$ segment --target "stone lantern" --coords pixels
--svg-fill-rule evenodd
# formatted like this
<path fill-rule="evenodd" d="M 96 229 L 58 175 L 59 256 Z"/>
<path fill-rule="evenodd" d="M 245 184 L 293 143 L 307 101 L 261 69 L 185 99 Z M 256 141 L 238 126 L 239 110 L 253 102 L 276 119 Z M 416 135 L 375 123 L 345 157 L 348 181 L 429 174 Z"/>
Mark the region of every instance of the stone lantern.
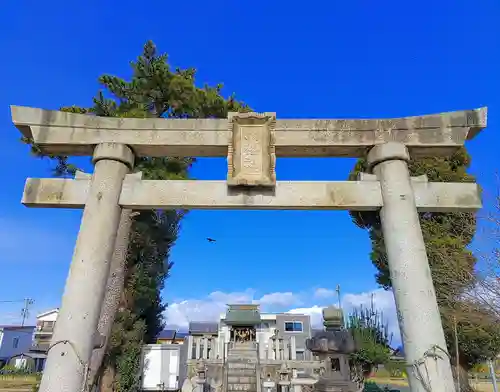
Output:
<path fill-rule="evenodd" d="M 348 358 L 350 353 L 355 352 L 355 345 L 354 340 L 350 332 L 344 328 L 344 324 L 343 313 L 341 309 L 332 306 L 323 309 L 323 315 L 325 330 L 317 333 L 310 339 L 306 341 L 307 348 L 321 360 L 326 361 L 328 365 L 324 373 L 315 385 L 314 389 L 318 392 L 354 392 L 358 391 L 357 383 L 352 382 Z"/>
<path fill-rule="evenodd" d="M 196 377 L 195 382 L 197 387 L 196 390 L 198 392 L 203 392 L 204 390 L 204 386 L 206 382 L 206 367 L 203 361 L 199 361 L 196 365 L 195 369 L 196 373 Z"/>
<path fill-rule="evenodd" d="M 281 387 L 281 391 L 286 392 L 288 392 L 290 388 L 291 383 L 290 376 L 291 374 L 291 370 L 287 367 L 285 363 L 283 363 L 278 373 L 279 373 L 279 379 L 278 383 Z"/>
<path fill-rule="evenodd" d="M 263 383 L 263 387 L 265 391 L 266 392 L 271 392 L 274 388 L 276 385 L 276 383 L 272 380 L 271 375 L 272 374 L 268 374 L 266 379 Z"/>

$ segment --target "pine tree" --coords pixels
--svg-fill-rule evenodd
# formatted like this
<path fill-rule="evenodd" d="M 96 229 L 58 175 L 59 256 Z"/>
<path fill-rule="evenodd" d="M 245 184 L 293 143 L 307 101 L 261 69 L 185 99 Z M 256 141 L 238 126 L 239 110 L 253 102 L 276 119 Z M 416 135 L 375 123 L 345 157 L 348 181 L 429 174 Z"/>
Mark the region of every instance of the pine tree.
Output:
<path fill-rule="evenodd" d="M 173 265 L 169 260 L 169 252 L 177 238 L 182 218 L 187 211 L 139 211 L 133 219 L 124 280 L 124 288 L 102 365 L 98 370 L 101 391 L 131 392 L 139 389 L 139 364 L 142 345 L 153 342 L 163 327 L 163 315 L 166 305 L 162 302 L 160 293 Z M 159 54 L 153 42 L 149 41 L 144 45 L 142 54 L 131 64 L 133 72 L 130 82 L 113 75 L 103 75 L 98 79 L 105 92 L 101 91 L 94 98 L 92 107 L 84 108 L 73 106 L 60 109 L 69 112 L 107 117 L 166 118 L 226 118 L 229 111 L 249 111 L 248 107 L 231 96 L 227 99 L 222 96 L 222 85 L 197 87 L 195 83 L 196 70 L 192 68 L 184 69 L 171 69 L 166 54 Z M 136 160 L 135 170 L 143 172 L 143 179 L 163 180 L 188 178 L 190 169 L 196 158 L 160 157 L 141 157 Z M 76 167 L 68 156 L 49 156 L 55 163 L 54 173 L 58 176 L 68 176 L 75 173 Z M 36 145 L 30 140 L 23 140 L 32 145 L 33 154 L 43 157 Z"/>

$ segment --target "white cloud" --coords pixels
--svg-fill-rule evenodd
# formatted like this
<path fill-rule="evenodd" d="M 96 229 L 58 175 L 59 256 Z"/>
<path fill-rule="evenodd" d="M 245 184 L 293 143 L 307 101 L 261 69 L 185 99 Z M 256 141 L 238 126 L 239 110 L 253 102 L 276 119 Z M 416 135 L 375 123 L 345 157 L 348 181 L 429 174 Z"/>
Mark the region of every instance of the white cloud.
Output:
<path fill-rule="evenodd" d="M 261 297 L 258 301 L 261 305 L 284 306 L 288 306 L 300 303 L 299 297 L 291 292 L 274 292 L 276 293 L 267 294 Z"/>
<path fill-rule="evenodd" d="M 165 316 L 167 324 L 173 326 L 181 328 L 187 328 L 190 321 L 216 321 L 219 317 L 226 309 L 227 304 L 242 303 L 253 303 L 254 290 L 249 289 L 243 292 L 229 293 L 224 293 L 219 291 L 211 293 L 205 298 L 201 299 L 188 299 L 177 302 L 171 303 L 165 311 Z"/>
<path fill-rule="evenodd" d="M 305 314 L 310 315 L 311 319 L 311 324 L 313 328 L 321 328 L 323 324 L 322 312 L 323 308 L 323 307 L 317 305 L 313 305 L 313 306 L 306 308 L 297 308 L 291 309 L 287 312 L 289 313 L 298 314 Z"/>
<path fill-rule="evenodd" d="M 308 295 L 303 293 L 299 295 L 291 292 L 278 292 L 265 294 L 256 299 L 254 290 L 249 289 L 242 292 L 226 293 L 220 291 L 211 293 L 204 298 L 180 300 L 170 304 L 165 313 L 167 325 L 184 329 L 188 327 L 189 321 L 218 321 L 220 314 L 225 312 L 227 303 L 260 303 L 262 312 L 271 311 L 287 312 L 298 314 L 307 314 L 311 316 L 311 323 L 314 328 L 322 328 L 322 308 L 328 304 L 321 303 L 321 298 L 327 298 L 327 293 L 336 291 L 324 288 L 310 291 Z M 349 293 L 344 295 L 342 299 L 342 306 L 346 314 L 359 307 L 370 307 L 372 302 L 374 307 L 383 314 L 384 321 L 388 324 L 389 331 L 394 335 L 392 344 L 399 344 L 400 338 L 394 300 L 392 292 L 381 289 L 377 289 L 372 291 L 360 293 Z"/>
<path fill-rule="evenodd" d="M 330 298 L 336 295 L 336 291 L 331 289 L 323 288 L 319 288 L 315 290 L 314 295 L 317 298 Z"/>
<path fill-rule="evenodd" d="M 290 292 L 277 292 L 266 294 L 258 299 L 254 298 L 255 291 L 250 288 L 242 292 L 226 293 L 218 291 L 210 293 L 206 298 L 198 299 L 186 299 L 169 304 L 165 312 L 165 317 L 168 325 L 175 326 L 181 328 L 186 328 L 190 321 L 218 321 L 220 314 L 224 313 L 228 304 L 247 303 L 253 303 L 260 304 L 263 310 L 267 309 L 287 307 L 301 303 L 298 295 Z"/>

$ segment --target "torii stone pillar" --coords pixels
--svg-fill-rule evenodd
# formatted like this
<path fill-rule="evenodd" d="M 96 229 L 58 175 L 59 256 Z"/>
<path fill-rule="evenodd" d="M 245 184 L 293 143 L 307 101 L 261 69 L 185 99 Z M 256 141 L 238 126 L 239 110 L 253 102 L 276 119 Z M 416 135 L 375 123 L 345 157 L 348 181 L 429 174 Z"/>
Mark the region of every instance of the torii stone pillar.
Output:
<path fill-rule="evenodd" d="M 118 204 L 124 178 L 134 165 L 134 154 L 128 146 L 114 143 L 97 144 L 93 157 L 95 168 L 84 210 L 81 224 L 61 305 L 39 391 L 44 392 L 78 392 L 83 388 L 88 372 L 88 367 L 95 341 L 97 325 L 103 300 L 121 212 L 121 208 Z"/>
<path fill-rule="evenodd" d="M 427 392 L 431 391 L 454 392 L 455 388 L 437 301 L 416 206 L 415 197 L 407 164 L 410 156 L 405 145 L 393 142 L 373 146 L 368 155 L 368 163 L 380 183 L 383 202 L 380 215 L 390 274 L 396 303 L 398 320 L 404 345 L 408 379 L 412 392 Z"/>

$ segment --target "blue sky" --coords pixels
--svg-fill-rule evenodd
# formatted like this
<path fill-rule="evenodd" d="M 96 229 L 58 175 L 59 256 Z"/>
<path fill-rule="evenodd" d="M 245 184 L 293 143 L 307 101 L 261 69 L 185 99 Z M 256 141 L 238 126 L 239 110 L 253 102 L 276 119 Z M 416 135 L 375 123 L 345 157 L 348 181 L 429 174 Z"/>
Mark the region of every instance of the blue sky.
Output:
<path fill-rule="evenodd" d="M 55 109 L 63 105 L 88 105 L 98 89 L 97 79 L 103 72 L 127 77 L 130 73 L 128 63 L 138 55 L 145 41 L 152 38 L 162 52 L 168 52 L 172 65 L 198 68 L 198 84 L 224 82 L 226 94 L 234 93 L 258 111 L 276 111 L 279 118 L 392 117 L 433 113 L 489 106 L 489 128 L 468 146 L 473 159 L 472 171 L 486 191 L 493 191 L 498 160 L 500 93 L 500 5 L 496 0 L 415 1 L 318 1 L 311 3 L 292 1 L 191 1 L 188 5 L 153 0 L 139 7 L 139 2 L 122 1 L 46 2 L 20 0 L 2 3 L 0 44 L 2 84 L 0 91 L 0 122 L 5 166 L 0 196 L 0 320 L 15 322 L 21 305 L 1 303 L 30 296 L 35 299 L 34 313 L 59 304 L 81 215 L 80 211 L 29 209 L 19 204 L 26 177 L 50 177 L 50 163 L 30 157 L 10 119 L 9 104 Z M 366 232 L 354 227 L 347 212 L 194 211 L 183 221 L 181 236 L 171 256 L 175 264 L 163 296 L 172 305 L 167 315 L 172 323 L 183 324 L 188 320 L 214 317 L 227 301 L 260 299 L 268 310 L 308 309 L 317 316 L 317 307 L 336 301 L 328 290 L 340 284 L 349 304 L 363 303 L 377 287 L 369 257 L 370 246 Z M 278 180 L 344 180 L 355 161 L 347 159 L 278 159 Z M 201 159 L 193 169 L 193 176 L 200 179 L 225 179 L 225 161 L 221 159 Z M 375 290 L 377 304 L 389 313 L 393 310 L 390 295 Z M 205 242 L 206 236 L 218 239 L 216 245 Z"/>

